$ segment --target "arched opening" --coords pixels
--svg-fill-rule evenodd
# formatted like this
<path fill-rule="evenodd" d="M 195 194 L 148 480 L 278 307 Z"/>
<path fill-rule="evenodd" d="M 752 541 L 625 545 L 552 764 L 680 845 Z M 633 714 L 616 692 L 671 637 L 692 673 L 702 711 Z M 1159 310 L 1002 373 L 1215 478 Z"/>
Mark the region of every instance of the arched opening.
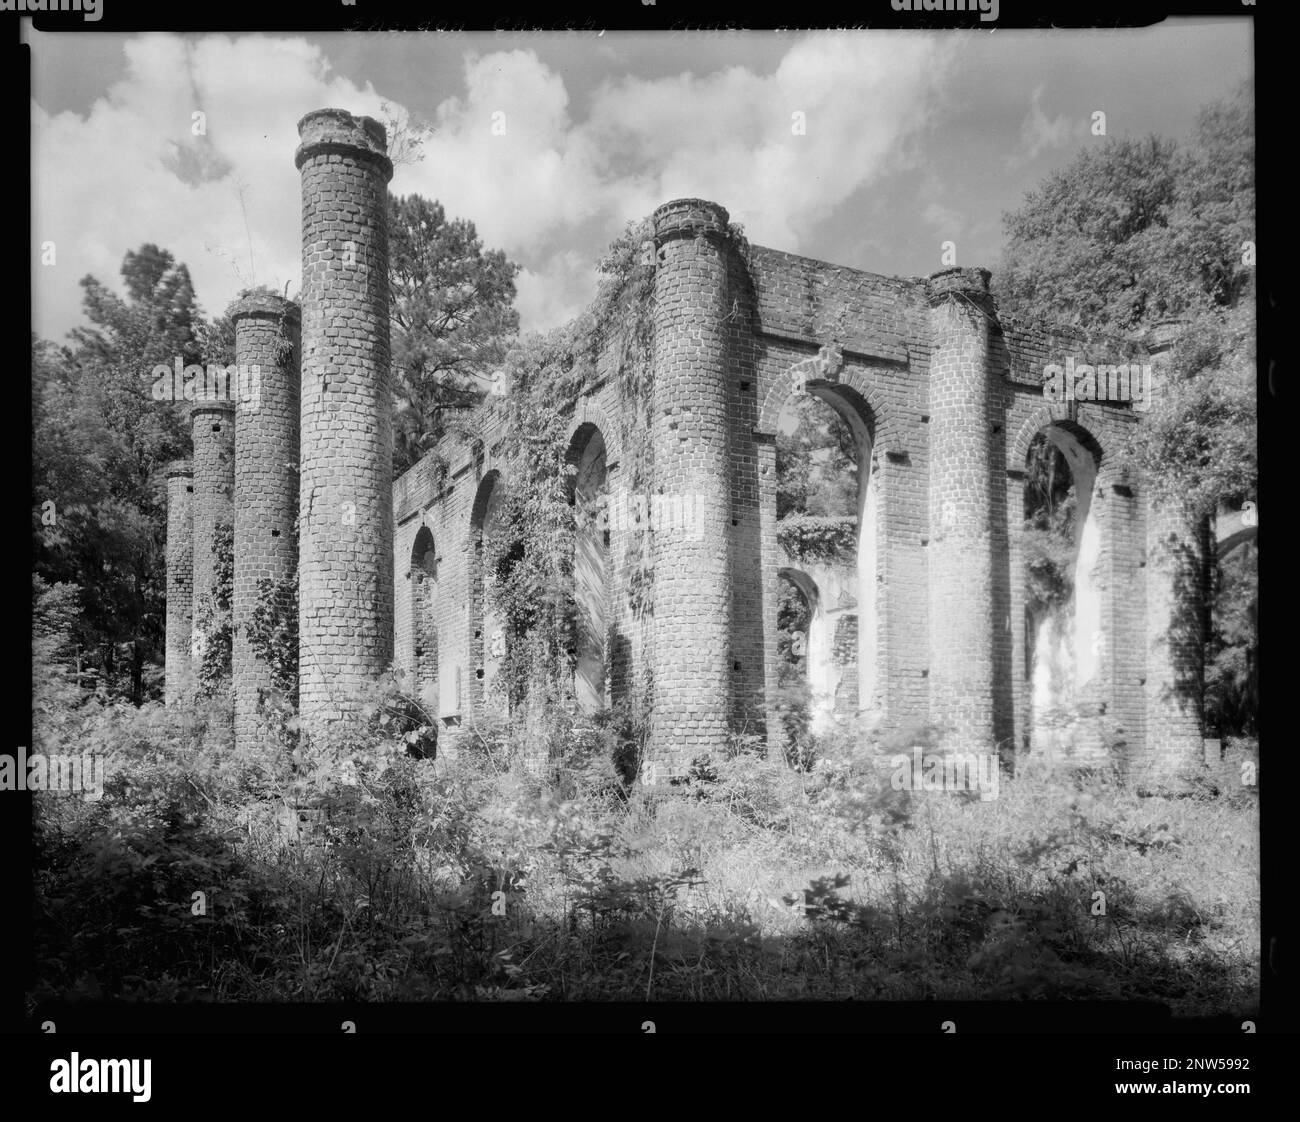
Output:
<path fill-rule="evenodd" d="M 574 692 L 581 711 L 591 713 L 606 707 L 609 563 L 609 537 L 606 448 L 603 436 L 593 424 L 580 426 L 571 444 L 569 460 L 577 469 L 573 478 L 574 538 L 573 578 L 575 607 L 575 651 Z"/>
<path fill-rule="evenodd" d="M 1259 657 L 1257 512 L 1252 502 L 1221 505 L 1214 520 L 1215 554 L 1212 576 L 1204 694 L 1206 731 L 1213 738 L 1221 738 L 1224 746 L 1231 740 L 1254 740 L 1258 733 Z"/>
<path fill-rule="evenodd" d="M 436 553 L 432 534 L 427 526 L 422 526 L 413 544 L 410 562 L 411 598 L 412 617 L 410 666 L 414 677 L 413 688 L 419 701 L 433 713 L 438 703 L 438 637 L 435 619 L 436 587 Z"/>
<path fill-rule="evenodd" d="M 805 730 L 819 735 L 834 727 L 834 716 L 846 674 L 842 651 L 836 652 L 836 631 L 844 616 L 837 621 L 827 607 L 813 578 L 807 572 L 783 567 L 779 572 L 778 616 L 778 685 L 782 693 L 782 716 L 788 738 L 796 741 Z M 855 650 L 849 659 L 852 671 L 857 670 Z"/>
<path fill-rule="evenodd" d="M 806 656 L 802 665 L 808 684 L 809 725 L 818 735 L 881 706 L 877 685 L 876 520 L 877 502 L 872 464 L 872 425 L 869 407 L 851 387 L 834 382 L 807 382 L 806 392 L 789 398 L 778 417 L 776 439 L 777 495 L 777 531 L 782 581 L 796 587 L 807 605 Z M 782 594 L 778 607 L 791 615 L 789 592 Z"/>
<path fill-rule="evenodd" d="M 1088 435 L 1059 423 L 1040 429 L 1028 447 L 1024 493 L 1025 669 L 1030 705 L 1027 745 L 1033 753 L 1077 760 L 1104 752 L 1096 722 L 1086 718 L 1100 711 L 1103 660 L 1107 657 L 1107 638 L 1103 624 L 1102 592 L 1097 578 L 1102 544 L 1095 489 L 1101 452 Z"/>
<path fill-rule="evenodd" d="M 474 693 L 485 711 L 503 714 L 508 710 L 508 699 L 495 687 L 505 659 L 507 647 L 507 626 L 498 602 L 497 585 L 509 577 L 510 553 L 502 554 L 497 539 L 502 530 L 501 513 L 505 496 L 498 472 L 490 471 L 480 484 L 471 521 L 473 557 L 471 576 L 471 660 L 476 689 Z"/>

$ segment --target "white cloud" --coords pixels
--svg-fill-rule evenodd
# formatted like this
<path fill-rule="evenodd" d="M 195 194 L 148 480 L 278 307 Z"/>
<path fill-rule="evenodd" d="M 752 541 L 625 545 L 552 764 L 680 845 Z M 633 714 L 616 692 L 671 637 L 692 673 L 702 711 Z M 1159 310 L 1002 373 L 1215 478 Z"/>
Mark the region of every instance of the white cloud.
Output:
<path fill-rule="evenodd" d="M 597 147 L 641 164 L 637 172 L 615 181 L 619 196 L 643 211 L 670 198 L 697 195 L 724 203 L 753 240 L 796 250 L 807 232 L 858 189 L 899 166 L 901 141 L 926 123 L 948 50 L 938 40 L 909 35 L 863 35 L 832 33 L 805 37 L 791 49 L 771 76 L 735 67 L 698 78 L 689 74 L 653 81 L 626 79 L 608 88 L 598 100 L 588 127 L 598 139 Z M 802 113 L 803 135 L 796 134 L 794 113 Z"/>
<path fill-rule="evenodd" d="M 187 264 L 208 314 L 219 313 L 245 283 L 297 284 L 300 274 L 299 176 L 293 165 L 298 119 L 312 109 L 335 104 L 375 116 L 381 109 L 375 90 L 332 75 L 318 49 L 299 39 L 209 37 L 192 44 L 172 35 L 146 35 L 126 41 L 127 73 L 84 116 L 69 112 L 49 115 L 33 102 L 33 242 L 56 241 L 57 265 L 36 272 L 36 329 L 44 335 L 62 334 L 75 320 L 81 303 L 77 280 L 88 273 L 116 285 L 123 254 L 145 242 L 155 242 Z M 206 136 L 193 135 L 193 112 L 203 112 Z"/>
<path fill-rule="evenodd" d="M 517 295 L 515 305 L 525 328 L 545 328 L 559 325 L 575 317 L 593 299 L 598 279 L 594 263 L 575 250 L 550 255 L 541 271 L 523 268 L 516 278 Z"/>
<path fill-rule="evenodd" d="M 798 38 L 771 75 L 733 66 L 704 75 L 612 79 L 594 91 L 586 119 L 574 120 L 566 81 L 529 49 L 465 54 L 463 92 L 438 106 L 421 162 L 399 166 L 392 189 L 440 199 L 449 214 L 474 221 L 486 246 L 503 249 L 526 267 L 517 282 L 523 327 L 548 328 L 573 314 L 595 293 L 594 260 L 625 224 L 673 197 L 697 195 L 725 204 L 752 240 L 792 250 L 853 193 L 900 166 L 905 143 L 929 124 L 950 47 L 940 39 L 903 34 L 827 33 Z M 58 266 L 36 270 L 37 331 L 62 335 L 80 307 L 76 280 L 88 272 L 113 283 L 125 251 L 152 240 L 189 265 L 207 312 L 220 312 L 242 284 L 299 281 L 299 178 L 292 161 L 298 118 L 312 109 L 331 105 L 382 118 L 384 105 L 374 88 L 334 75 L 321 48 L 303 39 L 213 36 L 190 42 L 168 35 L 147 35 L 127 41 L 127 74 L 85 114 L 48 115 L 34 104 L 33 241 L 58 243 Z M 191 136 L 191 112 L 206 113 L 207 137 Z M 791 132 L 794 112 L 804 113 L 806 135 Z"/>
<path fill-rule="evenodd" d="M 1007 159 L 1009 167 L 1021 167 L 1031 162 L 1044 152 L 1064 148 L 1087 138 L 1090 132 L 1090 117 L 1086 120 L 1077 116 L 1062 114 L 1054 118 L 1049 118 L 1043 109 L 1041 103 L 1044 87 L 1038 84 L 1031 95 L 1030 110 L 1021 124 L 1020 148 Z"/>

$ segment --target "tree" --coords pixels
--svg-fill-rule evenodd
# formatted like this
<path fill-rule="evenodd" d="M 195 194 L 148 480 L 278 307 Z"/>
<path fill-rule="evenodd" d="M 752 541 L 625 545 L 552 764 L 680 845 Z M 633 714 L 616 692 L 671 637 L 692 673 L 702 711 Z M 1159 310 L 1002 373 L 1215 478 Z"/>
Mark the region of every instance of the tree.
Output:
<path fill-rule="evenodd" d="M 163 628 L 165 581 L 165 502 L 157 468 L 188 451 L 188 438 L 178 405 L 152 400 L 153 366 L 197 363 L 205 357 L 197 334 L 201 319 L 187 269 L 162 248 L 149 244 L 125 255 L 121 271 L 127 296 L 119 297 L 90 275 L 82 279 L 84 311 L 91 325 L 71 331 L 68 347 L 33 341 L 33 464 L 35 569 L 50 584 L 69 583 L 82 589 L 83 613 L 78 635 L 93 651 L 84 654 L 104 691 L 127 693 L 136 704 L 146 697 L 145 667 L 157 659 Z M 121 655 L 126 655 L 126 681 L 122 683 Z"/>
<path fill-rule="evenodd" d="M 856 514 L 858 454 L 854 436 L 849 426 L 831 406 L 810 395 L 789 405 L 782 420 L 793 419 L 793 427 L 780 426 L 776 438 L 777 506 L 778 520 L 795 513 L 822 517 Z"/>
<path fill-rule="evenodd" d="M 394 478 L 410 468 L 429 451 L 445 431 L 444 410 L 478 402 L 494 369 L 503 363 L 509 344 L 518 331 L 518 315 L 513 306 L 517 266 L 500 251 L 485 251 L 472 222 L 461 219 L 449 220 L 441 204 L 416 195 L 389 198 L 395 415 Z"/>
<path fill-rule="evenodd" d="M 1254 131 L 1251 87 L 1243 85 L 1230 101 L 1203 108 L 1192 141 L 1182 146 L 1155 136 L 1142 141 L 1114 140 L 1084 149 L 1067 167 L 1048 176 L 1038 188 L 1031 190 L 1018 210 L 1004 214 L 1006 244 L 995 286 L 1001 311 L 1122 335 L 1145 330 L 1162 320 L 1237 307 L 1253 289 L 1253 272 L 1242 249 L 1254 236 Z"/>
<path fill-rule="evenodd" d="M 1171 385 L 1140 428 L 1128 455 L 1163 499 L 1177 494 L 1203 515 L 1254 492 L 1257 480 L 1254 351 L 1254 135 L 1250 86 L 1240 88 L 1231 100 L 1202 109 L 1193 139 L 1183 147 L 1155 137 L 1142 142 L 1118 140 L 1088 149 L 1030 193 L 1019 210 L 1004 215 L 1007 243 L 996 289 L 1001 312 L 1085 327 L 1118 336 L 1139 336 L 1164 319 L 1179 318 L 1186 322 L 1170 359 Z"/>
<path fill-rule="evenodd" d="M 1255 203 L 1252 89 L 1244 84 L 1230 100 L 1203 108 L 1190 143 L 1180 145 L 1154 137 L 1144 141 L 1115 141 L 1089 148 L 1027 195 L 1021 209 L 1005 215 L 1006 251 L 996 290 L 1001 311 L 1077 325 L 1115 335 L 1139 337 L 1163 319 L 1181 318 L 1183 328 L 1168 358 L 1169 381 L 1119 457 L 1134 467 L 1157 502 L 1179 501 L 1203 518 L 1255 496 L 1258 479 L 1253 251 Z M 1207 700 L 1211 721 L 1232 729 L 1253 728 L 1258 639 L 1256 578 L 1237 570 L 1254 564 L 1254 550 L 1221 571 L 1208 657 Z M 1038 543 L 1042 574 L 1050 578 L 1055 546 L 1044 533 L 1051 521 L 1051 504 L 1040 502 L 1029 514 L 1028 541 Z"/>

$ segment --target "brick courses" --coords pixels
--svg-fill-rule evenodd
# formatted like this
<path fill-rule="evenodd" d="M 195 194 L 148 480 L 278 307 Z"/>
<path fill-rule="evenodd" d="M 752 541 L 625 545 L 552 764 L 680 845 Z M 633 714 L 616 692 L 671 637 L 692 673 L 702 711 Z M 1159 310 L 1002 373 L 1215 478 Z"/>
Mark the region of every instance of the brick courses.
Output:
<path fill-rule="evenodd" d="M 297 306 L 278 296 L 258 294 L 238 300 L 228 312 L 236 333 L 236 363 L 244 369 L 258 368 L 258 394 L 241 397 L 236 409 L 233 625 L 232 663 L 236 743 L 251 744 L 258 726 L 258 704 L 273 685 L 271 668 L 255 651 L 247 630 L 259 601 L 259 581 L 282 582 L 297 572 L 298 556 L 296 524 L 299 493 L 299 381 L 300 313 Z"/>
<path fill-rule="evenodd" d="M 952 269 L 924 278 L 889 278 L 737 242 L 721 205 L 687 198 L 668 203 L 654 214 L 653 391 L 649 429 L 653 467 L 648 496 L 632 495 L 624 449 L 633 419 L 608 359 L 570 408 L 570 457 L 579 456 L 595 432 L 604 440 L 610 513 L 604 643 L 607 683 L 615 700 L 651 684 L 656 773 L 680 772 L 694 755 L 724 752 L 730 732 L 771 732 L 770 700 L 776 683 L 776 596 L 784 557 L 777 542 L 775 441 L 780 410 L 796 392 L 813 392 L 850 420 L 863 454 L 867 558 L 858 576 L 858 605 L 837 624 L 838 660 L 852 676 L 855 658 L 866 659 L 861 678 L 840 685 L 840 700 L 886 731 L 928 720 L 951 726 L 956 745 L 1024 750 L 1028 726 L 1022 524 L 1026 460 L 1034 434 L 1054 426 L 1097 465 L 1091 500 L 1101 543 L 1091 580 L 1099 595 L 1103 653 L 1093 688 L 1097 707 L 1124 742 L 1121 763 L 1164 784 L 1191 763 L 1200 734 L 1200 672 L 1195 646 L 1204 617 L 1205 569 L 1200 529 L 1152 507 L 1141 482 L 1119 471 L 1116 455 L 1138 415 L 1123 403 L 1052 402 L 1042 395 L 1042 368 L 1051 362 L 1120 361 L 1126 345 L 998 316 L 983 269 Z M 315 731 L 340 712 L 341 696 L 397 662 L 441 724 L 444 745 L 484 713 L 485 611 L 480 532 L 490 492 L 501 480 L 499 420 L 485 412 L 481 445 L 450 437 L 431 455 L 392 484 L 385 189 L 391 170 L 378 124 L 325 109 L 300 121 L 304 251 L 300 400 L 300 702 L 304 728 Z M 237 501 L 250 497 L 243 543 L 285 519 L 294 432 L 281 403 L 239 431 Z M 639 505 L 655 521 L 652 612 L 639 616 L 631 607 L 628 561 Z M 201 583 L 197 547 L 217 511 L 213 441 L 196 427 L 194 521 L 195 595 Z M 169 588 L 184 602 L 182 531 L 187 509 L 178 475 L 169 480 Z M 239 316 L 242 363 L 264 354 L 281 304 Z M 242 717 L 265 674 L 236 649 Z M 241 619 L 258 556 L 253 545 L 240 549 L 236 592 Z M 169 613 L 169 650 L 183 639 L 184 604 Z M 1176 543 L 1177 564 L 1154 564 L 1159 543 Z M 281 572 L 291 556 L 286 539 L 266 563 Z M 1183 628 L 1173 647 L 1156 642 L 1173 619 Z M 690 509 L 694 522 L 666 515 Z"/>
<path fill-rule="evenodd" d="M 372 120 L 331 109 L 310 112 L 299 123 L 300 142 L 295 161 L 301 173 L 303 261 L 300 416 L 299 699 L 302 727 L 311 737 L 354 708 L 354 696 L 386 669 L 393 659 L 393 523 L 390 480 L 393 445 L 390 355 L 387 190 L 392 174 L 383 126 Z"/>

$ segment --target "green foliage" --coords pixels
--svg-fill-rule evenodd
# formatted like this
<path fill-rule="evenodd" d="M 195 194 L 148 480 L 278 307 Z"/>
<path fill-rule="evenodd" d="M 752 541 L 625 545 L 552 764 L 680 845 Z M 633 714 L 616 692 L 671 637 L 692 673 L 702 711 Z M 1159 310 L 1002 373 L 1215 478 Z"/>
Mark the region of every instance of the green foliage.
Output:
<path fill-rule="evenodd" d="M 76 742 L 78 714 L 89 695 L 81 683 L 79 651 L 84 628 L 80 590 L 69 584 L 48 585 L 41 577 L 33 575 L 32 702 L 36 750 L 54 753 L 66 750 L 61 746 Z"/>
<path fill-rule="evenodd" d="M 509 638 L 500 680 L 510 705 L 518 705 L 531 692 L 558 700 L 569 693 L 576 659 L 576 606 L 573 595 L 573 528 L 575 516 L 591 516 L 572 506 L 574 466 L 569 463 L 565 434 L 573 400 L 595 380 L 601 362 L 613 363 L 630 418 L 624 430 L 626 460 L 632 494 L 648 491 L 649 471 L 648 413 L 653 272 L 640 264 L 640 247 L 649 232 L 645 223 L 630 225 L 599 263 L 601 279 L 595 303 L 569 326 L 521 341 L 507 356 L 509 395 L 490 399 L 486 408 L 500 412 L 506 435 L 497 451 L 505 464 L 503 491 L 492 532 L 484 542 L 483 569 L 489 577 L 487 594 L 506 623 Z M 647 609 L 652 557 L 649 526 L 644 524 L 631 534 L 632 596 L 635 611 Z"/>
<path fill-rule="evenodd" d="M 1032 442 L 1028 453 L 1025 492 L 1025 521 L 1021 539 L 1024 558 L 1027 596 L 1026 609 L 1032 626 L 1044 613 L 1067 610 L 1073 601 L 1077 547 L 1075 533 L 1077 494 L 1067 460 L 1058 447 L 1040 432 Z"/>
<path fill-rule="evenodd" d="M 395 422 L 394 479 L 429 452 L 446 430 L 444 412 L 480 402 L 490 372 L 503 362 L 508 344 L 518 332 L 518 315 L 513 306 L 518 267 L 500 251 L 485 251 L 472 221 L 448 218 L 441 204 L 416 195 L 401 197 L 388 195 L 392 302 L 392 344 L 395 379 Z"/>
<path fill-rule="evenodd" d="M 786 553 L 796 560 L 821 561 L 830 563 L 851 561 L 856 552 L 857 515 L 820 516 L 804 515 L 789 515 L 778 523 L 777 540 Z"/>
<path fill-rule="evenodd" d="M 1169 359 L 1171 378 L 1155 408 L 1150 410 L 1134 433 L 1129 454 L 1159 501 L 1184 503 L 1194 515 L 1211 515 L 1222 503 L 1234 507 L 1258 494 L 1258 445 L 1256 379 L 1256 334 L 1253 301 L 1246 301 L 1233 308 L 1202 311 L 1188 322 Z"/>
<path fill-rule="evenodd" d="M 214 590 L 195 605 L 194 626 L 204 636 L 197 676 L 199 693 L 204 697 L 212 697 L 229 684 L 231 674 L 233 634 L 232 610 L 234 557 L 233 553 L 234 523 L 219 523 L 215 526 L 211 548 L 214 558 Z"/>
<path fill-rule="evenodd" d="M 855 515 L 857 510 L 859 453 L 852 429 L 835 409 L 814 396 L 808 395 L 788 403 L 783 409 L 776 438 L 777 510 L 778 521 L 797 514 L 830 517 Z"/>
<path fill-rule="evenodd" d="M 797 751 L 797 745 L 806 741 L 811 718 L 811 690 L 808 679 L 806 646 L 811 616 L 810 608 L 802 592 L 789 579 L 780 579 L 778 586 L 777 629 L 777 691 L 770 701 L 783 733 L 782 739 L 786 752 Z"/>
<path fill-rule="evenodd" d="M 1255 239 L 1254 129 L 1251 87 L 1245 86 L 1227 101 L 1203 108 L 1194 137 L 1184 146 L 1155 138 L 1092 145 L 1027 196 L 1021 209 L 1004 217 L 1008 242 L 997 288 L 1001 311 L 1080 325 L 1117 335 L 1140 334 L 1172 316 L 1183 321 L 1172 351 L 1164 357 L 1169 380 L 1133 431 L 1128 447 L 1114 450 L 1159 504 L 1177 503 L 1195 517 L 1208 517 L 1258 495 L 1255 290 L 1254 273 L 1246 249 Z M 1237 732 L 1254 728 L 1256 650 L 1254 580 L 1235 570 L 1221 579 L 1213 635 L 1207 649 L 1206 706 L 1210 725 Z M 1050 517 L 1053 505 L 1040 494 L 1026 536 L 1031 613 L 1066 603 L 1074 557 L 1064 546 L 1064 527 Z M 1249 564 L 1250 553 L 1233 564 Z"/>
<path fill-rule="evenodd" d="M 1205 685 L 1205 702 L 1208 727 L 1222 735 L 1256 735 L 1259 698 L 1258 549 L 1252 542 L 1231 552 L 1220 564 L 1218 585 L 1212 614 L 1213 632 L 1208 646 Z"/>
<path fill-rule="evenodd" d="M 298 639 L 298 582 L 296 572 L 288 577 L 275 580 L 264 578 L 257 583 L 257 598 L 245 628 L 250 645 L 256 657 L 270 668 L 273 687 L 296 705 L 297 698 L 299 646 Z"/>
<path fill-rule="evenodd" d="M 1004 777 L 998 799 L 988 803 L 893 790 L 876 756 L 933 741 L 934 730 L 911 729 L 876 747 L 856 735 L 822 739 L 816 766 L 799 773 L 738 746 L 726 759 L 697 759 L 679 788 L 620 791 L 600 776 L 609 759 L 602 726 L 552 713 L 534 726 L 545 734 L 546 766 L 530 773 L 522 763 L 537 746 L 506 742 L 494 753 L 463 751 L 455 762 L 412 759 L 404 741 L 400 699 L 381 683 L 348 728 L 291 758 L 236 750 L 221 707 L 95 707 L 78 718 L 78 742 L 109 759 L 104 797 L 97 801 L 41 795 L 35 799 L 35 972 L 29 999 L 205 1001 L 960 999 L 967 998 L 1161 1000 L 1183 1015 L 1249 1014 L 1258 1004 L 1258 887 L 1243 872 L 1258 855 L 1254 805 L 1221 800 L 1140 800 L 1101 779 L 1068 783 Z M 206 915 L 194 914 L 194 892 L 206 893 Z M 1105 892 L 1106 914 L 1092 914 L 1096 891 Z"/>
<path fill-rule="evenodd" d="M 1195 135 L 1185 147 L 1157 137 L 1089 144 L 1069 166 L 1055 173 L 1027 195 L 1021 208 L 1004 216 L 1007 241 L 997 288 L 1001 310 L 1120 334 L 1167 319 L 1238 305 L 1253 287 L 1252 268 L 1243 262 L 1243 242 L 1254 240 L 1254 159 L 1253 92 L 1247 85 L 1228 101 L 1203 108 Z"/>
<path fill-rule="evenodd" d="M 1193 140 L 1183 147 L 1154 137 L 1146 141 L 1118 140 L 1090 145 L 1069 165 L 1028 194 L 1021 209 L 1004 216 L 1007 240 L 996 288 L 1001 311 L 1125 336 L 1145 332 L 1167 318 L 1187 321 L 1168 363 L 1173 383 L 1145 416 L 1125 456 L 1161 500 L 1188 501 L 1199 514 L 1211 514 L 1219 503 L 1254 495 L 1257 485 L 1255 372 L 1254 273 L 1244 250 L 1255 239 L 1254 137 L 1252 91 L 1247 85 L 1227 101 L 1203 108 Z"/>
<path fill-rule="evenodd" d="M 127 296 L 119 297 L 91 276 L 82 279 L 83 308 L 90 325 L 73 330 L 65 347 L 34 339 L 32 370 L 34 570 L 50 583 L 72 583 L 83 590 L 81 659 L 105 691 L 141 702 L 153 689 L 147 667 L 160 661 L 163 628 L 165 503 L 159 467 L 187 452 L 188 438 L 181 410 L 175 404 L 151 399 L 154 366 L 199 363 L 210 358 L 188 270 L 155 245 L 126 253 L 121 269 Z M 45 526 L 40 503 L 54 501 L 57 520 Z"/>

